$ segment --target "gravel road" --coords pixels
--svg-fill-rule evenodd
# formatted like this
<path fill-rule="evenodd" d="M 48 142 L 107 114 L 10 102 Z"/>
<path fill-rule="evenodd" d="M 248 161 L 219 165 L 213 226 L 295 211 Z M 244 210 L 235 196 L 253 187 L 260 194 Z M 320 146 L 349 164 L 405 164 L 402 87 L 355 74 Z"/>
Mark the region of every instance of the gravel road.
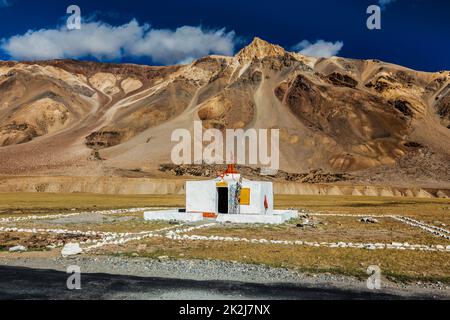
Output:
<path fill-rule="evenodd" d="M 355 278 L 328 274 L 310 275 L 282 269 L 236 263 L 215 261 L 165 260 L 152 260 L 140 258 L 129 259 L 116 257 L 90 256 L 83 256 L 72 259 L 52 258 L 24 258 L 12 259 L 0 258 L 0 299 L 71 299 L 82 300 L 86 299 L 169 300 L 187 299 L 192 300 L 261 299 L 265 300 L 284 299 L 404 299 L 412 298 L 427 299 L 450 299 L 450 291 L 448 287 L 440 286 L 425 287 L 397 285 L 384 281 L 382 290 L 372 291 L 367 289 L 364 281 L 360 281 Z M 81 290 L 69 291 L 66 286 L 67 276 L 67 266 L 76 265 L 81 268 Z"/>

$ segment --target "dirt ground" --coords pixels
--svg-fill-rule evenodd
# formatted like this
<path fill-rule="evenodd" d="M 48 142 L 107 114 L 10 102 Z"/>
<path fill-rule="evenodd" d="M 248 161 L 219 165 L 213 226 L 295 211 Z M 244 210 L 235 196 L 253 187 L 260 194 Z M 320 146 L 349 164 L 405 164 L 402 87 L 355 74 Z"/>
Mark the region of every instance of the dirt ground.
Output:
<path fill-rule="evenodd" d="M 151 259 L 181 259 L 233 261 L 254 265 L 265 265 L 321 274 L 326 273 L 364 277 L 368 266 L 377 265 L 390 280 L 410 283 L 425 282 L 450 284 L 450 252 L 438 252 L 385 250 L 370 250 L 350 248 L 336 248 L 297 246 L 274 244 L 237 243 L 205 241 L 173 240 L 165 237 L 166 228 L 179 229 L 188 227 L 172 223 L 143 221 L 143 211 L 115 213 L 110 209 L 137 207 L 174 207 L 183 206 L 181 196 L 154 197 L 132 196 L 119 196 L 115 197 L 83 194 L 64 195 L 46 194 L 8 194 L 0 197 L 0 219 L 17 218 L 1 223 L 0 227 L 32 229 L 62 229 L 70 231 L 124 233 L 138 234 L 143 233 L 154 233 L 160 236 L 128 241 L 124 243 L 103 245 L 87 254 L 97 256 L 114 256 L 129 259 L 140 257 Z M 186 235 L 197 235 L 233 237 L 243 237 L 255 239 L 366 243 L 370 242 L 389 243 L 395 242 L 426 245 L 450 246 L 450 240 L 392 219 L 391 215 L 410 217 L 448 230 L 450 223 L 450 201 L 444 199 L 308 196 L 276 196 L 277 208 L 295 208 L 301 210 L 302 217 L 279 226 L 217 224 L 207 228 L 188 231 Z M 96 240 L 95 236 L 83 234 L 73 235 L 45 233 L 0 232 L 0 256 L 9 258 L 48 254 L 49 258 L 59 254 L 62 245 L 68 242 L 80 242 L 88 240 Z M 16 245 L 25 245 L 29 251 L 20 254 L 7 252 L 9 248 Z M 44 219 L 16 220 L 31 215 L 51 215 Z M 360 215 L 376 218 L 377 223 L 362 223 Z M 79 209 L 96 211 L 101 210 L 107 211 L 76 214 Z M 353 215 L 349 217 L 335 216 L 340 214 Z M 60 246 L 54 249 L 50 246 L 55 244 Z M 72 215 L 62 217 L 57 214 Z"/>

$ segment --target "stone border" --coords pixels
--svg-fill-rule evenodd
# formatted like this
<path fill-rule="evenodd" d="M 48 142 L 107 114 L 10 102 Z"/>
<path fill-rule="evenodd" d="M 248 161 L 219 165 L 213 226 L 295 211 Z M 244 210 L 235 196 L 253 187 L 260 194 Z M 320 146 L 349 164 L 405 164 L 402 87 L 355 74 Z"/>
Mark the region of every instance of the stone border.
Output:
<path fill-rule="evenodd" d="M 15 228 L 0 227 L 0 232 L 37 233 L 49 233 L 94 236 L 102 237 L 101 239 L 89 240 L 79 243 L 82 245 L 89 245 L 82 250 L 88 252 L 109 245 L 119 245 L 134 241 L 139 241 L 148 238 L 164 238 L 173 240 L 192 241 L 208 241 L 239 242 L 257 244 L 266 244 L 289 245 L 315 247 L 338 248 L 352 248 L 372 250 L 406 250 L 436 252 L 450 252 L 450 245 L 446 246 L 442 245 L 429 245 L 402 243 L 397 242 L 387 243 L 363 243 L 341 242 L 317 242 L 282 240 L 252 239 L 233 237 L 226 237 L 218 235 L 212 236 L 187 235 L 185 234 L 193 231 L 218 225 L 215 223 L 206 223 L 194 227 L 180 228 L 187 225 L 178 225 L 157 230 L 151 231 L 145 231 L 138 233 L 123 233 L 70 230 L 62 229 L 37 229 Z M 432 234 L 450 240 L 450 231 L 424 222 L 407 217 L 392 215 L 327 214 L 323 213 L 307 213 L 311 216 L 336 217 L 348 217 L 361 218 L 365 217 L 390 218 L 408 225 L 419 228 Z M 34 220 L 56 219 L 75 216 L 83 214 L 98 214 L 107 215 L 138 212 L 147 210 L 151 208 L 134 208 L 130 209 L 123 209 L 63 214 L 40 216 L 33 215 L 33 216 L 0 219 L 0 223 L 16 222 Z"/>
<path fill-rule="evenodd" d="M 429 245 L 402 243 L 398 242 L 384 243 L 363 243 L 341 242 L 314 242 L 302 241 L 280 240 L 254 239 L 241 238 L 237 237 L 212 236 L 186 235 L 180 236 L 179 234 L 193 231 L 189 229 L 184 230 L 178 230 L 178 232 L 170 232 L 166 234 L 166 238 L 174 240 L 203 241 L 243 242 L 247 243 L 260 244 L 298 245 L 304 246 L 315 247 L 340 248 L 354 248 L 372 250 L 381 250 L 385 249 L 396 250 L 404 250 L 438 252 L 450 252 L 450 245 Z M 347 217 L 362 218 L 367 217 L 386 218 L 390 218 L 408 225 L 420 228 L 435 235 L 450 239 L 450 237 L 442 233 L 450 233 L 448 230 L 431 225 L 427 225 L 426 223 L 406 217 L 390 215 L 372 215 L 338 214 L 308 213 L 308 215 L 313 216 L 338 217 Z"/>
<path fill-rule="evenodd" d="M 91 245 L 84 250 L 90 250 L 94 248 L 98 248 L 105 245 L 126 243 L 135 240 L 139 240 L 151 236 L 156 236 L 152 234 L 169 230 L 180 226 L 175 226 L 153 231 L 145 231 L 138 233 L 119 233 L 113 232 L 87 231 L 60 229 L 25 228 L 7 227 L 0 227 L 0 232 L 12 232 L 37 234 L 48 233 L 74 235 L 78 235 L 96 237 L 100 237 L 100 239 L 89 239 L 78 244 L 83 245 Z M 93 214 L 112 215 L 117 214 L 141 212 L 150 209 L 148 208 L 133 208 L 129 209 L 122 209 L 73 213 L 65 214 L 43 215 L 34 215 L 23 217 L 18 217 L 4 218 L 0 219 L 0 223 L 5 223 L 53 219 L 56 219 L 72 217 L 84 214 Z M 63 246 L 63 244 L 58 243 L 49 245 L 49 247 L 57 248 Z"/>
<path fill-rule="evenodd" d="M 439 227 L 424 223 L 424 222 L 416 220 L 411 218 L 399 216 L 392 216 L 391 218 L 404 223 L 411 226 L 419 228 L 433 234 L 444 238 L 450 240 L 450 231 L 447 230 Z"/>
<path fill-rule="evenodd" d="M 104 238 L 100 240 L 95 242 L 90 243 L 96 243 L 92 245 L 83 249 L 85 251 L 89 251 L 97 249 L 104 246 L 111 245 L 119 245 L 127 243 L 133 241 L 139 241 L 147 238 L 162 237 L 161 232 L 169 231 L 176 228 L 178 228 L 181 226 L 175 226 L 171 227 L 168 227 L 161 229 L 153 231 L 137 233 L 128 234 L 115 236 Z M 84 244 L 89 244 L 87 243 L 81 243 Z"/>
<path fill-rule="evenodd" d="M 114 210 L 94 211 L 89 211 L 73 213 L 64 214 L 46 215 L 34 215 L 23 217 L 19 217 L 1 218 L 0 223 L 4 223 L 24 221 L 39 220 L 56 219 L 72 217 L 84 214 L 95 214 L 110 215 L 128 213 L 133 213 L 148 210 L 152 208 L 131 208 L 129 209 L 118 209 Z"/>
<path fill-rule="evenodd" d="M 367 217 L 386 218 L 390 218 L 408 225 L 414 227 L 419 228 L 432 234 L 450 240 L 450 231 L 443 228 L 438 227 L 409 217 L 394 215 L 362 215 L 340 214 L 335 214 L 307 213 L 311 216 L 337 217 L 351 217 L 360 218 Z"/>
<path fill-rule="evenodd" d="M 395 250 L 404 250 L 438 252 L 450 252 L 450 244 L 446 247 L 442 245 L 424 245 L 404 243 L 399 243 L 393 242 L 389 244 L 383 243 L 355 243 L 339 242 L 335 243 L 325 242 L 316 242 L 300 241 L 280 240 L 252 239 L 233 237 L 214 236 L 184 235 L 182 236 L 174 234 L 166 234 L 166 238 L 173 240 L 204 241 L 238 242 L 257 244 L 297 245 L 300 246 L 316 247 L 339 248 L 351 248 L 373 250 L 382 250 L 386 249 Z"/>

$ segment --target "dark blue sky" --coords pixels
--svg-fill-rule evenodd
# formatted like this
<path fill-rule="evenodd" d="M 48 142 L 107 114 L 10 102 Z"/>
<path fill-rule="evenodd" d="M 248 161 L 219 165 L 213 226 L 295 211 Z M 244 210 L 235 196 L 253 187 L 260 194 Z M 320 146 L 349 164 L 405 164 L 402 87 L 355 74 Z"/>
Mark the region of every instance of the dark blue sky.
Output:
<path fill-rule="evenodd" d="M 183 1 L 169 0 L 147 1 L 129 0 L 123 1 L 101 0 L 70 0 L 48 1 L 10 0 L 10 6 L 0 8 L 0 39 L 7 39 L 14 35 L 21 35 L 30 29 L 55 28 L 63 23 L 67 6 L 73 4 L 81 7 L 83 17 L 88 16 L 98 21 L 103 21 L 115 26 L 121 25 L 135 18 L 140 23 L 149 23 L 154 28 L 175 29 L 185 25 L 216 29 L 225 27 L 229 31 L 234 30 L 241 41 L 236 46 L 236 51 L 256 36 L 281 45 L 287 49 L 305 39 L 313 42 L 319 39 L 327 41 L 343 41 L 344 45 L 338 56 L 353 58 L 372 58 L 390 62 L 425 71 L 450 70 L 450 1 L 426 0 L 397 0 L 390 4 L 382 13 L 382 30 L 371 31 L 366 28 L 366 10 L 369 4 L 376 4 L 379 0 L 301 1 L 297 0 L 287 1 L 262 0 L 254 1 L 235 0 L 219 1 Z M 150 59 L 126 57 L 120 60 L 124 62 L 153 63 Z M 0 52 L 0 60 L 12 59 L 4 52 Z"/>

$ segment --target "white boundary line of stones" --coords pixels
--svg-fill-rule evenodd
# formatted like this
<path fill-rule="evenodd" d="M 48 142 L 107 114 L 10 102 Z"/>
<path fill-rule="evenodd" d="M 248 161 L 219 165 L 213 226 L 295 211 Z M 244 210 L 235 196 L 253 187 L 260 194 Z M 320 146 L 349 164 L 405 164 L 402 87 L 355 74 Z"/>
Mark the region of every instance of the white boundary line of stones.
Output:
<path fill-rule="evenodd" d="M 388 215 L 383 215 L 375 214 L 377 215 L 365 214 L 366 215 L 360 214 L 348 214 L 328 213 L 303 213 L 304 215 L 315 216 L 334 217 L 353 217 L 357 218 L 372 217 L 376 218 L 391 217 Z"/>
<path fill-rule="evenodd" d="M 162 238 L 164 235 L 158 234 L 165 231 L 169 231 L 175 228 L 179 228 L 180 225 L 168 227 L 157 230 L 151 231 L 146 231 L 138 233 L 127 234 L 123 236 L 109 237 L 93 242 L 85 242 L 80 244 L 96 243 L 83 249 L 85 251 L 89 251 L 97 249 L 104 246 L 111 245 L 119 245 L 127 243 L 133 241 L 139 241 L 148 238 L 157 238 L 155 237 Z"/>
<path fill-rule="evenodd" d="M 337 248 L 353 248 L 373 250 L 381 250 L 385 249 L 394 250 L 407 250 L 418 251 L 441 252 L 450 252 L 450 245 L 427 245 L 393 242 L 388 244 L 386 243 L 363 243 L 341 242 L 315 242 L 301 241 L 281 240 L 251 239 L 235 237 L 212 236 L 186 235 L 180 235 L 198 229 L 209 227 L 216 224 L 206 224 L 198 227 L 176 230 L 166 233 L 165 237 L 172 240 L 205 241 L 240 242 L 258 244 L 300 245 L 299 246 Z M 310 216 L 347 217 L 352 217 L 361 218 L 365 217 L 390 218 L 411 226 L 417 227 L 436 235 L 449 239 L 443 232 L 450 233 L 448 230 L 427 224 L 410 218 L 390 215 L 366 215 L 344 214 L 324 214 L 318 213 L 316 214 L 309 214 Z"/>
<path fill-rule="evenodd" d="M 35 228 L 31 229 L 27 228 L 5 227 L 0 227 L 0 232 L 7 232 L 26 233 L 30 233 L 34 234 L 43 233 L 66 234 L 72 235 L 89 236 L 98 236 L 102 237 L 113 236 L 125 236 L 128 234 L 124 233 L 105 232 L 91 231 L 70 230 L 64 229 L 37 229 Z"/>
<path fill-rule="evenodd" d="M 438 227 L 409 217 L 393 215 L 368 215 L 336 214 L 331 214 L 313 213 L 308 215 L 313 216 L 336 217 L 352 217 L 359 218 L 368 217 L 385 218 L 389 218 L 393 219 L 397 221 L 413 227 L 419 228 L 432 234 L 450 240 L 450 231 L 443 228 Z"/>
<path fill-rule="evenodd" d="M 57 229 L 38 229 L 10 228 L 0 227 L 0 232 L 48 233 L 92 236 L 100 236 L 102 239 L 94 240 L 90 239 L 79 244 L 92 244 L 84 249 L 84 251 L 90 251 L 108 245 L 119 245 L 134 241 L 139 241 L 148 238 L 161 238 L 163 237 L 174 240 L 203 241 L 242 242 L 248 243 L 261 244 L 298 245 L 302 246 L 317 247 L 340 248 L 353 248 L 373 250 L 391 249 L 394 250 L 408 250 L 450 252 L 450 245 L 446 247 L 442 245 L 423 245 L 393 242 L 389 244 L 381 243 L 321 242 L 256 239 L 251 239 L 235 237 L 210 236 L 186 235 L 180 235 L 186 233 L 216 225 L 216 223 L 212 223 L 181 229 L 179 225 L 152 231 L 145 231 L 138 233 L 124 233 L 104 232 Z M 388 215 L 333 214 L 315 213 L 307 213 L 311 216 L 338 217 L 351 217 L 360 218 L 364 217 L 391 218 L 408 225 L 422 229 L 435 235 L 450 239 L 450 236 L 443 233 L 450 234 L 448 230 L 438 227 L 410 218 L 401 216 Z M 83 214 L 98 214 L 107 215 L 138 212 L 147 210 L 151 208 L 133 208 L 131 209 L 123 209 L 63 214 L 40 216 L 34 216 L 7 218 L 0 219 L 0 223 L 15 222 L 31 220 L 60 219 L 59 218 L 71 217 Z M 159 233 L 168 231 L 164 236 Z"/>
<path fill-rule="evenodd" d="M 211 227 L 217 225 L 217 223 L 206 223 L 208 224 L 203 224 L 198 226 L 186 228 L 184 229 L 178 229 L 171 231 L 170 231 L 165 235 L 173 235 L 187 233 L 193 231 Z"/>
<path fill-rule="evenodd" d="M 133 240 L 128 239 L 140 240 L 140 237 L 148 237 L 151 232 L 144 231 L 139 233 L 118 233 L 112 232 L 90 231 L 71 230 L 63 229 L 24 228 L 8 227 L 0 227 L 0 232 L 6 232 L 29 233 L 33 234 L 46 233 L 61 234 L 85 236 L 97 236 L 101 239 L 89 239 L 79 243 L 83 245 L 88 244 L 98 247 L 109 244 L 115 244 L 117 239 L 121 243 L 125 243 Z M 0 219 L 0 223 L 6 223 L 39 220 L 56 219 L 72 217 L 84 214 L 95 214 L 110 215 L 128 213 L 133 213 L 152 209 L 150 208 L 132 208 L 128 209 L 105 210 L 101 211 L 89 211 L 65 214 L 38 215 L 34 215 L 23 217 L 13 217 Z M 175 228 L 176 227 L 170 227 L 154 231 L 152 232 L 161 232 Z M 61 247 L 63 244 L 53 244 L 52 247 Z"/>
<path fill-rule="evenodd" d="M 132 208 L 128 209 L 105 210 L 101 211 L 89 211 L 73 213 L 62 214 L 38 215 L 34 215 L 23 217 L 17 217 L 1 218 L 0 223 L 18 222 L 22 221 L 39 220 L 56 219 L 72 217 L 85 214 L 93 214 L 110 215 L 128 213 L 132 213 L 149 210 L 155 208 Z"/>
<path fill-rule="evenodd" d="M 178 225 L 176 226 L 168 227 L 152 231 L 145 231 L 137 233 L 122 233 L 108 232 L 86 231 L 75 230 L 59 229 L 33 229 L 9 227 L 0 227 L 0 232 L 10 232 L 25 233 L 38 234 L 47 233 L 86 236 L 97 236 L 102 238 L 100 239 L 89 239 L 80 243 L 80 245 L 92 245 L 83 250 L 87 251 L 107 245 L 120 244 L 124 244 L 131 241 L 136 241 L 151 237 L 164 237 L 158 233 L 172 230 L 172 229 L 181 227 Z M 195 230 L 197 228 L 189 228 L 187 232 Z M 56 247 L 63 245 L 54 245 Z"/>
<path fill-rule="evenodd" d="M 203 241 L 239 242 L 258 244 L 296 245 L 301 246 L 336 248 L 352 248 L 372 250 L 382 250 L 386 249 L 395 250 L 411 250 L 435 252 L 437 251 L 442 252 L 450 252 L 450 245 L 446 247 L 442 245 L 423 245 L 404 243 L 399 243 L 393 242 L 389 244 L 381 243 L 365 243 L 337 242 L 333 243 L 327 242 L 315 242 L 301 241 L 281 240 L 251 239 L 235 237 L 212 236 L 186 235 L 181 235 L 174 233 L 168 233 L 165 237 L 172 240 Z"/>
<path fill-rule="evenodd" d="M 416 227 L 436 235 L 450 240 L 450 231 L 446 230 L 446 229 L 431 225 L 424 222 L 413 219 L 408 217 L 398 216 L 393 216 L 392 218 L 398 221 L 400 221 L 408 225 Z"/>
<path fill-rule="evenodd" d="M 168 235 L 175 235 L 189 232 L 201 229 L 210 227 L 216 225 L 216 223 L 211 223 L 207 224 L 203 224 L 198 226 L 181 229 L 177 229 L 186 225 L 180 225 L 169 227 L 149 232 L 144 232 L 133 234 L 131 234 L 131 237 L 115 237 L 107 238 L 93 245 L 83 249 L 85 252 L 93 250 L 108 245 L 121 245 L 133 241 L 139 241 L 148 238 L 159 238 L 168 237 Z M 164 235 L 160 234 L 165 231 L 169 231 Z"/>
<path fill-rule="evenodd" d="M 104 239 L 120 237 L 124 237 L 132 234 L 124 233 L 105 232 L 89 231 L 70 230 L 62 229 L 32 229 L 9 227 L 0 227 L 0 232 L 14 232 L 19 233 L 42 234 L 55 234 L 72 235 L 79 236 L 96 237 L 100 237 L 100 239 L 89 239 L 80 243 L 81 244 L 89 244 L 96 243 Z M 64 245 L 60 243 L 59 243 L 49 245 L 49 247 L 60 247 Z"/>

